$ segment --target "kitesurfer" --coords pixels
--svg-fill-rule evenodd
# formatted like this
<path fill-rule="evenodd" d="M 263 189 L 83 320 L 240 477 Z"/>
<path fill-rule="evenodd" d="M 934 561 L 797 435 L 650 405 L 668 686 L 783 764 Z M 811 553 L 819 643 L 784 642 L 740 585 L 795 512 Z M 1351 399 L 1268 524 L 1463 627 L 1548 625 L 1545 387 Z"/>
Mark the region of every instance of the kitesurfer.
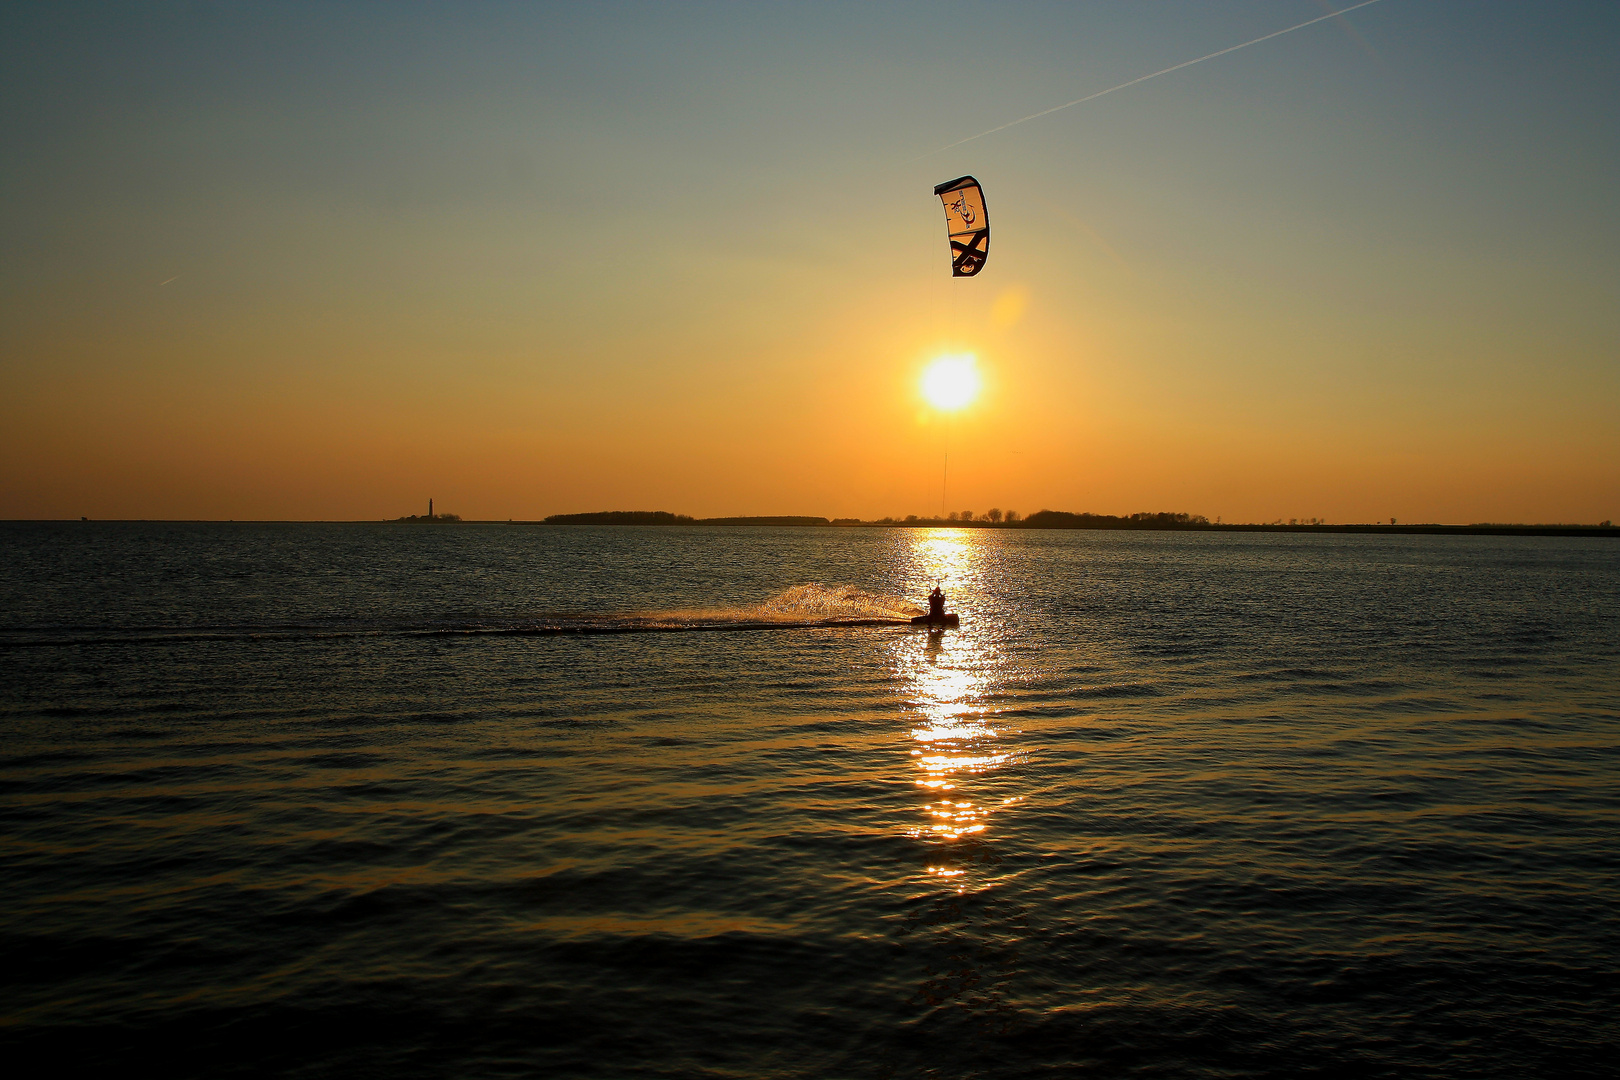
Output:
<path fill-rule="evenodd" d="M 943 619 L 945 614 L 944 608 L 945 602 L 945 595 L 937 584 L 928 596 L 929 610 L 928 618 L 935 620 Z"/>

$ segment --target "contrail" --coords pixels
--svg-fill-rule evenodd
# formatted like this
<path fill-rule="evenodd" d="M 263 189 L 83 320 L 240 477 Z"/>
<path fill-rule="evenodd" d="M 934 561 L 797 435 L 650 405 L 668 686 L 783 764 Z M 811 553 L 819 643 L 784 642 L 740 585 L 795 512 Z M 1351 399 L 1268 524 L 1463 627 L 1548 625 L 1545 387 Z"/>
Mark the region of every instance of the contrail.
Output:
<path fill-rule="evenodd" d="M 1221 50 L 1156 71 L 1081 98 L 1008 122 L 956 141 L 920 156 L 927 157 L 983 137 L 1107 95 L 1169 73 L 1249 47 L 1370 5 L 1381 0 L 1364 0 L 1350 6 Z"/>
<path fill-rule="evenodd" d="M 176 275 L 164 281 L 159 283 L 160 286 L 169 284 L 171 282 L 178 279 L 181 275 Z"/>

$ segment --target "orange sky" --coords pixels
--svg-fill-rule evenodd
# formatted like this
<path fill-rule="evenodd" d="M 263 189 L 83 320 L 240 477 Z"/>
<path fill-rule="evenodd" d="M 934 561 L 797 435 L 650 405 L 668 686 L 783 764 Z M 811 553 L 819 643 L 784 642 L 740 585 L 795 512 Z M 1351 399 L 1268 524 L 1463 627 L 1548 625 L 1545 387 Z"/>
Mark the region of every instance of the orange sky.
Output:
<path fill-rule="evenodd" d="M 634 23 L 553 9 L 463 17 L 424 8 L 384 28 L 371 8 L 310 33 L 320 8 L 238 12 L 203 24 L 84 28 L 39 12 L 6 15 L 4 274 L 0 306 L 0 493 L 8 517 L 372 519 L 437 509 L 499 520 L 603 509 L 875 517 L 939 511 L 942 450 L 950 444 L 949 509 L 1176 510 L 1232 520 L 1599 521 L 1620 512 L 1617 97 L 1603 58 L 1619 36 L 1614 14 L 1555 4 L 1531 32 L 1509 6 L 1377 5 L 1353 16 L 1353 33 L 1329 23 L 917 161 L 953 138 L 1319 13 L 1320 7 L 1280 2 L 1059 11 L 976 9 L 991 79 L 965 103 L 932 60 L 949 34 L 904 10 L 775 11 L 741 23 L 715 8 Z M 951 280 L 936 183 L 968 171 L 984 181 L 994 230 L 989 268 L 977 279 Z M 921 401 L 917 381 L 932 356 L 974 351 L 986 392 L 947 426 Z"/>

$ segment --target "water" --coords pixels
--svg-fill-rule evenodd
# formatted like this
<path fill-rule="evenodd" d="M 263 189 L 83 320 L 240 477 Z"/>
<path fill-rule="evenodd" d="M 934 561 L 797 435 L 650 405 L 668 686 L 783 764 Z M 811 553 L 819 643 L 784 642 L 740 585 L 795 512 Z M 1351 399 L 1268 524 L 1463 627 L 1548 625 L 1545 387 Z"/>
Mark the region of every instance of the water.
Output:
<path fill-rule="evenodd" d="M 83 1068 L 160 1067 L 167 1075 L 688 1077 L 1377 1076 L 1608 1076 L 1620 1047 L 1620 623 L 1620 546 L 1586 539 L 895 530 L 98 524 L 0 525 L 0 971 L 0 1047 Z M 896 625 L 941 575 L 964 626 L 939 636 Z"/>

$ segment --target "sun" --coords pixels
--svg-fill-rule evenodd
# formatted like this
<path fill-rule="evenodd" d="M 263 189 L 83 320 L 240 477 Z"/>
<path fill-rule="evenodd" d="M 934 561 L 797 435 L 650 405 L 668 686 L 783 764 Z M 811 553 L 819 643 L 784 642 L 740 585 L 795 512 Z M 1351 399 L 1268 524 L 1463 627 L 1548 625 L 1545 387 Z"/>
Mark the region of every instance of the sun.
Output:
<path fill-rule="evenodd" d="M 981 381 L 976 368 L 976 357 L 971 353 L 938 357 L 924 372 L 922 383 L 922 394 L 934 407 L 943 411 L 955 411 L 971 403 L 980 391 Z"/>

